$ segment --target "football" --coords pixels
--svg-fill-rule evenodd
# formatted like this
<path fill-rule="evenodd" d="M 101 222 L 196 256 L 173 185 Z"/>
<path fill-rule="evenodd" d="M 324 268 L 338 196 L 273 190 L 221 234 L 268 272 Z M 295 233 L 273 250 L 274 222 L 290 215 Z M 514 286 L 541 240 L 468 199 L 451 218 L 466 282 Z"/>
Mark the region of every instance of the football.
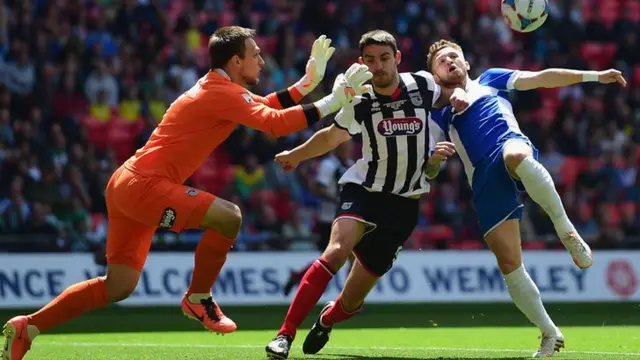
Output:
<path fill-rule="evenodd" d="M 502 15 L 509 26 L 515 31 L 527 33 L 536 30 L 545 23 L 549 13 L 548 0 L 502 0 L 501 7 Z"/>

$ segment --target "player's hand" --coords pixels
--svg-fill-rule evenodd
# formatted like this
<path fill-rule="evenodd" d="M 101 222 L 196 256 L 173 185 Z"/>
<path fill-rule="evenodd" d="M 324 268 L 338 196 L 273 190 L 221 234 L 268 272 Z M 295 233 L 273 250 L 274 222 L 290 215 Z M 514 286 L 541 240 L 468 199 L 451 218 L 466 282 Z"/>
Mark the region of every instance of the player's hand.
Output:
<path fill-rule="evenodd" d="M 285 172 L 289 172 L 294 170 L 299 165 L 300 161 L 296 157 L 292 151 L 287 150 L 277 154 L 275 157 L 275 161 L 280 164 Z"/>
<path fill-rule="evenodd" d="M 354 63 L 347 71 L 345 74 L 339 74 L 335 80 L 332 92 L 341 107 L 349 106 L 352 102 L 355 96 L 362 94 L 371 90 L 370 85 L 364 85 L 365 82 L 372 78 L 373 74 L 369 71 L 367 66 L 362 64 Z"/>
<path fill-rule="evenodd" d="M 457 113 L 464 111 L 469 105 L 469 100 L 467 95 L 465 91 L 460 88 L 456 88 L 453 93 L 449 100 L 451 105 Z"/>
<path fill-rule="evenodd" d="M 372 86 L 364 83 L 370 80 L 373 76 L 366 65 L 357 63 L 355 63 L 345 72 L 345 78 L 350 87 L 353 88 L 355 95 L 361 95 L 372 90 Z"/>
<path fill-rule="evenodd" d="M 317 86 L 322 80 L 325 74 L 328 61 L 335 51 L 335 48 L 330 46 L 332 40 L 326 37 L 326 35 L 322 35 L 315 40 L 312 47 L 311 54 L 306 66 L 306 75 L 311 85 Z"/>
<path fill-rule="evenodd" d="M 607 84 L 616 83 L 616 82 L 625 87 L 627 86 L 627 82 L 620 71 L 615 69 L 610 69 L 608 70 L 600 71 L 598 74 L 598 81 L 603 84 Z"/>
<path fill-rule="evenodd" d="M 453 143 L 445 141 L 436 143 L 434 153 L 429 157 L 428 162 L 429 165 L 438 165 L 440 164 L 456 153 L 455 146 Z"/>
<path fill-rule="evenodd" d="M 295 85 L 302 95 L 306 95 L 313 91 L 322 80 L 325 74 L 328 61 L 335 51 L 335 48 L 330 46 L 332 40 L 323 35 L 322 35 L 316 39 L 313 44 L 310 57 L 306 65 L 305 74 Z"/>

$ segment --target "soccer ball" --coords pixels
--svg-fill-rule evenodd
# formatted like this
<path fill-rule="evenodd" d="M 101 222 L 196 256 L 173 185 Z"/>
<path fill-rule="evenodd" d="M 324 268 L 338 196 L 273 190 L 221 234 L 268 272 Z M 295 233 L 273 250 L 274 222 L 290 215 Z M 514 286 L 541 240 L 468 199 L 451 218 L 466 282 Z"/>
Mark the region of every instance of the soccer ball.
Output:
<path fill-rule="evenodd" d="M 509 27 L 516 31 L 525 33 L 533 31 L 539 28 L 546 20 L 549 13 L 548 0 L 502 0 L 501 9 L 502 14 Z"/>

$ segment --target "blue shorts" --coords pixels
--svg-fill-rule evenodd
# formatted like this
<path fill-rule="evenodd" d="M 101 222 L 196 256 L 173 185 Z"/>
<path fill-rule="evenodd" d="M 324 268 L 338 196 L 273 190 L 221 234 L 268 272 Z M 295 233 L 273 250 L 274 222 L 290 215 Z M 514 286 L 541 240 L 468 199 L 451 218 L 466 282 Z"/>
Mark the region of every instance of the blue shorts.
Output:
<path fill-rule="evenodd" d="M 510 219 L 521 219 L 523 205 L 519 199 L 519 193 L 525 190 L 522 183 L 512 178 L 503 159 L 503 147 L 510 140 L 521 140 L 527 143 L 533 150 L 533 157 L 538 160 L 538 151 L 526 136 L 518 135 L 504 140 L 475 167 L 472 181 L 473 201 L 478 218 L 481 234 L 485 235 L 503 222 Z"/>

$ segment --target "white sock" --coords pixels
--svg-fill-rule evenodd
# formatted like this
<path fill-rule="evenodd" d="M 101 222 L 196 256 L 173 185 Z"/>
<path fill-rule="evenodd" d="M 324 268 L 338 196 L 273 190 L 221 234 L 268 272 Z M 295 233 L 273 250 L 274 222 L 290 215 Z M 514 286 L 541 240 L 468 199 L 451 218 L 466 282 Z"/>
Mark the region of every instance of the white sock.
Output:
<path fill-rule="evenodd" d="M 513 301 L 518 308 L 533 324 L 539 328 L 542 333 L 547 334 L 553 334 L 558 331 L 556 326 L 550 318 L 546 311 L 542 302 L 539 290 L 531 278 L 522 264 L 517 270 L 503 276 L 509 293 Z"/>
<path fill-rule="evenodd" d="M 561 237 L 568 232 L 576 230 L 567 215 L 559 195 L 556 190 L 551 176 L 547 170 L 537 161 L 533 157 L 528 156 L 516 167 L 515 172 L 520 178 L 528 194 L 547 214 L 553 223 L 558 236 Z"/>
<path fill-rule="evenodd" d="M 192 293 L 194 294 L 190 294 L 188 298 L 189 302 L 193 303 L 194 304 L 200 304 L 201 299 L 202 300 L 205 300 L 212 297 L 213 296 L 209 293 Z"/>
<path fill-rule="evenodd" d="M 30 340 L 33 341 L 35 337 L 39 335 L 40 333 L 39 329 L 36 326 L 32 325 L 28 325 L 27 328 L 27 334 Z"/>

